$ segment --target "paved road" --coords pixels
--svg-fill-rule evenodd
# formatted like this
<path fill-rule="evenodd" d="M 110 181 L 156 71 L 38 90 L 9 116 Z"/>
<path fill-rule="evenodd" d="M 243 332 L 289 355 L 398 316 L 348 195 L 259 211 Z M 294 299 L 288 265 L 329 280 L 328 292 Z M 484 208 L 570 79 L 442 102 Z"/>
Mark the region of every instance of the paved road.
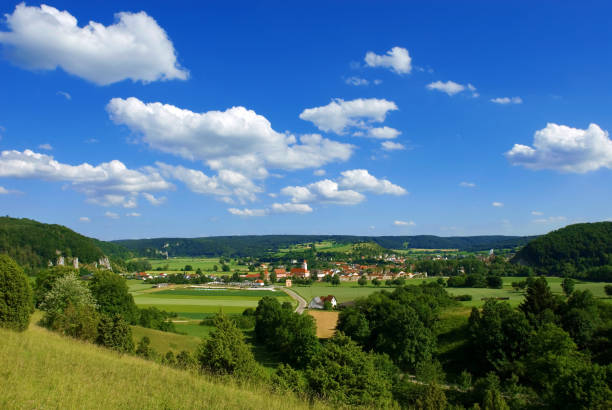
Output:
<path fill-rule="evenodd" d="M 307 306 L 307 303 L 305 299 L 295 292 L 294 291 L 287 288 L 279 288 L 287 294 L 292 298 L 298 302 L 298 306 L 295 311 L 297 313 L 302 314 L 304 310 Z"/>

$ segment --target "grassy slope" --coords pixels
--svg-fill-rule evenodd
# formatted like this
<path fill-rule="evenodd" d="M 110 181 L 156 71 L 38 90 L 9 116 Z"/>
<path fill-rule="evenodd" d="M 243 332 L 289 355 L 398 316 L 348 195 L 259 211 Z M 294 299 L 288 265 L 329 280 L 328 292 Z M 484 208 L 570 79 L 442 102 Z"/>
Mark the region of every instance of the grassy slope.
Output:
<path fill-rule="evenodd" d="M 129 408 L 140 409 L 167 408 L 187 409 L 196 408 L 231 409 L 237 408 L 252 409 L 267 408 L 271 409 L 308 408 L 306 404 L 292 396 L 279 396 L 254 388 L 239 387 L 227 380 L 197 375 L 163 366 L 131 356 L 120 356 L 108 350 L 60 336 L 32 324 L 29 330 L 22 334 L 0 329 L 0 365 L 2 382 L 0 386 L 0 408 L 6 409 L 21 408 L 68 408 L 91 409 Z"/>

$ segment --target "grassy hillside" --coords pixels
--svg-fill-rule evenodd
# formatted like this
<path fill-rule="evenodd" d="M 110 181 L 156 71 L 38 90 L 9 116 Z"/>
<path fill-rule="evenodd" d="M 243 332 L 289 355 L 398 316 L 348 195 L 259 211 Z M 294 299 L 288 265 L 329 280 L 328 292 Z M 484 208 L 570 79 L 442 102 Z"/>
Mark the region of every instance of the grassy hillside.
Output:
<path fill-rule="evenodd" d="M 155 409 L 162 408 L 183 409 L 200 408 L 223 409 L 262 409 L 308 408 L 307 404 L 290 395 L 278 396 L 256 388 L 240 387 L 227 380 L 193 374 L 163 366 L 131 356 L 121 356 L 103 348 L 59 336 L 35 325 L 31 325 L 29 330 L 22 334 L 0 329 L 0 367 L 2 375 L 0 386 L 0 408 L 6 409 L 29 408 L 130 409 Z"/>
<path fill-rule="evenodd" d="M 58 256 L 58 251 L 64 257 L 78 257 L 81 263 L 93 263 L 103 256 L 115 257 L 128 255 L 130 251 L 116 244 L 103 242 L 81 235 L 62 225 L 46 224 L 25 218 L 21 219 L 6 217 L 0 217 L 0 253 L 6 253 L 10 256 L 28 272 L 47 266 L 50 260 L 55 262 Z"/>

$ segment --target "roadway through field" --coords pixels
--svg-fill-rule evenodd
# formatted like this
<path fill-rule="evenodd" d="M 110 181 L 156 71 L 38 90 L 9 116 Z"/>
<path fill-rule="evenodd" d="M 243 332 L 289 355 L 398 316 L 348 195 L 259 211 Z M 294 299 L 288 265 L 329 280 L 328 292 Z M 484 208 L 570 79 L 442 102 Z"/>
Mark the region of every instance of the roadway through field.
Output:
<path fill-rule="evenodd" d="M 292 298 L 298 302 L 298 305 L 295 311 L 297 313 L 302 314 L 307 305 L 307 303 L 305 299 L 301 296 L 295 292 L 289 289 L 285 288 L 279 288 Z"/>

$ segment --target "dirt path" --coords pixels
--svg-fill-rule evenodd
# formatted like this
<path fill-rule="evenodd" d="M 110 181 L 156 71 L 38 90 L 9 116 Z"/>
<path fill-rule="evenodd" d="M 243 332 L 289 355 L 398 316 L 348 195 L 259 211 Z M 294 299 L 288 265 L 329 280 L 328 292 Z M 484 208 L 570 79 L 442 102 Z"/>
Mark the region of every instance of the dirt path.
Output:
<path fill-rule="evenodd" d="M 287 294 L 292 298 L 298 302 L 298 305 L 295 311 L 297 313 L 302 314 L 304 310 L 307 306 L 307 303 L 305 299 L 294 291 L 287 288 L 278 288 L 280 289 Z"/>

